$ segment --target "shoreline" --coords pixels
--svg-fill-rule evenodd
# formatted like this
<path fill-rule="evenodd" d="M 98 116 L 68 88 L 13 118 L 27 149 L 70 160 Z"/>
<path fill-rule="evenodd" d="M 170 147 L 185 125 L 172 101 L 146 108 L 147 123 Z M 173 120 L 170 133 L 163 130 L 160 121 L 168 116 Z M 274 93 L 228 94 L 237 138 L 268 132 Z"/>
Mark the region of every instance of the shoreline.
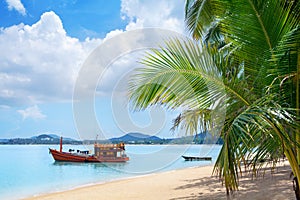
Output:
<path fill-rule="evenodd" d="M 212 165 L 192 167 L 168 171 L 147 174 L 120 179 L 99 183 L 94 183 L 77 187 L 68 190 L 28 197 L 24 200 L 49 200 L 62 199 L 66 200 L 81 199 L 143 199 L 149 200 L 155 199 L 168 199 L 172 200 L 181 199 L 227 199 L 225 190 L 218 178 L 212 175 L 213 163 Z M 264 176 L 252 179 L 251 175 L 244 175 L 240 180 L 239 191 L 232 196 L 232 199 L 242 199 L 246 200 L 255 199 L 295 199 L 292 184 L 292 180 L 289 176 L 291 171 L 288 165 L 284 164 L 276 168 L 274 173 L 267 169 Z"/>
<path fill-rule="evenodd" d="M 209 163 L 211 164 L 197 166 L 193 166 L 165 171 L 152 172 L 138 175 L 127 176 L 119 178 L 107 180 L 105 181 L 97 181 L 80 185 L 74 186 L 67 189 L 59 189 L 55 191 L 43 192 L 36 194 L 28 196 L 21 198 L 23 200 L 33 200 L 37 199 L 44 198 L 44 196 L 48 196 L 57 194 L 62 193 L 66 193 L 71 192 L 80 189 L 82 189 L 96 186 L 100 186 L 102 185 L 115 183 L 123 181 L 132 180 L 146 177 L 151 176 L 159 176 L 157 175 L 184 170 L 192 169 L 197 168 L 205 168 L 205 167 L 209 168 L 213 168 L 214 164 L 215 163 Z"/>

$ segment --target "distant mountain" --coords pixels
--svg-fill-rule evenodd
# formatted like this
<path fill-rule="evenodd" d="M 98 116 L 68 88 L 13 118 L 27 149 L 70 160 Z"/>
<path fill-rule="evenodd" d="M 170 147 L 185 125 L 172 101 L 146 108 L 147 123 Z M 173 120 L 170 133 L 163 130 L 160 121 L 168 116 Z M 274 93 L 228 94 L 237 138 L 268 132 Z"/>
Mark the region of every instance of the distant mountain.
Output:
<path fill-rule="evenodd" d="M 31 139 L 43 140 L 47 140 L 48 137 L 48 140 L 60 140 L 60 137 L 62 137 L 55 134 L 42 134 L 40 135 L 31 137 Z M 76 141 L 75 139 L 63 137 L 63 141 Z"/>
<path fill-rule="evenodd" d="M 55 134 L 46 134 L 49 136 L 53 138 L 58 138 L 59 140 L 61 136 L 59 136 Z"/>
<path fill-rule="evenodd" d="M 54 134 L 41 134 L 41 135 L 30 137 L 32 138 L 22 138 L 4 139 L 0 140 L 0 144 L 59 144 L 60 142 L 60 136 L 58 136 Z M 83 142 L 75 140 L 71 138 L 63 138 L 63 143 L 66 144 L 80 144 Z"/>
<path fill-rule="evenodd" d="M 215 135 L 210 134 L 212 133 L 207 132 L 204 132 L 200 133 L 196 134 L 198 135 L 193 136 L 194 138 L 193 137 L 193 142 L 196 144 L 223 144 L 223 143 L 222 139 L 219 136 Z"/>
<path fill-rule="evenodd" d="M 6 143 L 10 140 L 8 139 L 0 139 L 0 144 L 5 143 Z"/>
<path fill-rule="evenodd" d="M 185 136 L 178 138 L 168 139 L 167 143 L 172 144 L 221 144 L 224 142 L 218 136 L 214 136 L 208 132 L 202 132 L 195 135 Z"/>
<path fill-rule="evenodd" d="M 123 142 L 128 143 L 158 143 L 164 140 L 156 136 L 151 136 L 140 133 L 129 133 L 125 135 L 117 138 L 114 138 L 108 139 L 113 143 Z"/>
<path fill-rule="evenodd" d="M 60 138 L 49 136 L 51 135 L 44 134 L 42 134 L 38 136 L 37 135 L 36 140 L 56 140 Z"/>
<path fill-rule="evenodd" d="M 44 133 L 36 136 L 29 137 L 32 139 L 43 138 L 47 138 L 48 137 L 49 138 L 58 139 L 61 137 L 55 134 L 50 134 Z"/>
<path fill-rule="evenodd" d="M 179 138 L 173 138 L 163 139 L 156 136 L 152 136 L 140 133 L 128 133 L 120 137 L 113 138 L 106 140 L 96 142 L 103 143 L 118 143 L 123 142 L 129 144 L 223 144 L 223 141 L 219 137 L 213 136 L 207 132 L 203 132 L 193 136 L 186 136 Z M 60 136 L 53 134 L 42 134 L 29 138 L 22 138 L 4 139 L 0 139 L 0 144 L 59 144 L 60 140 Z M 63 144 L 94 144 L 95 140 L 78 141 L 71 138 L 63 138 Z"/>
<path fill-rule="evenodd" d="M 132 144 L 222 144 L 222 140 L 218 137 L 213 135 L 208 132 L 201 132 L 203 133 L 199 133 L 196 135 L 188 136 L 184 136 L 180 138 L 174 138 L 162 139 L 156 136 L 151 136 L 139 133 L 129 133 L 123 136 L 116 138 L 112 138 L 108 140 L 113 143 L 117 143 L 122 142 Z"/>

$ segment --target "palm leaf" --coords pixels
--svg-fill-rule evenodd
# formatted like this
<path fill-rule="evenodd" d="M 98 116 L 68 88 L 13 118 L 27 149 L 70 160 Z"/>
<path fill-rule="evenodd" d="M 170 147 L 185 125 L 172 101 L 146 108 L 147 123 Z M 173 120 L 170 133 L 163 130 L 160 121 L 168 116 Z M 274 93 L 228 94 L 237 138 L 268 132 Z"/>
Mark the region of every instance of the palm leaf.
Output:
<path fill-rule="evenodd" d="M 294 173 L 300 181 L 300 172 L 295 154 L 294 148 L 299 149 L 299 142 L 293 133 L 299 130 L 299 110 L 290 108 L 293 102 L 287 99 L 289 95 L 294 95 L 293 90 L 289 88 L 293 83 L 293 77 L 298 68 L 299 50 L 299 27 L 300 5 L 299 1 L 252 0 L 224 1 L 187 0 L 186 7 L 186 20 L 187 26 L 194 38 L 198 40 L 206 35 L 208 39 L 206 45 L 188 40 L 173 39 L 164 48 L 154 49 L 146 55 L 142 62 L 146 67 L 138 69 L 131 79 L 129 91 L 132 104 L 135 109 L 145 109 L 152 105 L 161 104 L 171 109 L 184 108 L 184 110 L 174 122 L 174 127 L 181 127 L 192 133 L 200 129 L 219 130 L 223 139 L 224 143 L 216 163 L 214 170 L 224 182 L 228 193 L 238 188 L 238 180 L 241 169 L 242 163 L 248 163 L 254 174 L 262 166 L 260 161 L 269 157 L 275 162 L 283 152 L 288 159 Z M 214 113 L 215 108 L 219 109 L 219 114 Z M 286 72 L 287 67 L 293 69 Z M 284 82 L 287 78 L 291 82 Z M 287 51 L 290 57 L 286 58 Z M 278 93 L 278 88 L 283 91 Z"/>
<path fill-rule="evenodd" d="M 211 26 L 217 21 L 222 35 L 227 38 L 227 43 L 233 43 L 233 45 L 239 49 L 234 55 L 244 62 L 244 69 L 248 82 L 256 86 L 257 93 L 263 91 L 264 87 L 263 83 L 267 81 L 272 82 L 272 78 L 266 80 L 267 72 L 265 61 L 272 58 L 273 50 L 281 40 L 282 37 L 296 27 L 299 23 L 300 10 L 299 9 L 299 2 L 271 0 L 267 1 L 241 0 L 233 2 L 229 0 L 219 1 L 198 1 L 196 0 L 187 2 L 186 7 L 191 9 L 185 9 L 189 12 L 186 15 L 187 27 L 192 33 L 203 32 L 204 27 Z M 207 15 L 208 12 L 212 16 L 208 18 Z M 198 9 L 193 8 L 198 4 Z M 199 35 L 196 39 L 201 38 Z M 210 22 L 210 26 L 206 24 Z M 203 16 L 201 17 L 194 17 L 196 16 Z"/>

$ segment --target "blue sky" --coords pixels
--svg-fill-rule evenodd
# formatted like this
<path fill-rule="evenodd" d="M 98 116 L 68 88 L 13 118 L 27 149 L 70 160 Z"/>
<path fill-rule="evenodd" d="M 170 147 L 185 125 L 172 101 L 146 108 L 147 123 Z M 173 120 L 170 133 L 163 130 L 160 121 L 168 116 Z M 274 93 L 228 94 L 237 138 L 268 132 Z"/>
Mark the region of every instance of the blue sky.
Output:
<path fill-rule="evenodd" d="M 49 11 L 53 11 L 63 20 L 64 28 L 68 34 L 70 36 L 78 38 L 82 40 L 88 37 L 104 37 L 109 32 L 116 29 L 124 29 L 129 20 L 122 20 L 120 11 L 121 9 L 121 2 L 115 0 L 108 3 L 104 0 L 89 0 L 85 1 L 67 0 L 62 0 L 58 1 L 54 0 L 45 0 L 41 1 L 35 0 L 21 2 L 25 10 L 21 9 L 18 10 L 14 8 L 9 9 L 8 2 L 10 2 L 5 0 L 0 2 L 2 17 L 0 24 L 1 27 L 6 27 L 21 23 L 31 25 L 39 21 L 42 14 Z"/>
<path fill-rule="evenodd" d="M 89 134 L 79 132 L 74 118 L 73 103 L 73 91 L 78 75 L 83 64 L 90 54 L 100 45 L 108 39 L 125 32 L 143 28 L 161 28 L 183 33 L 184 29 L 183 13 L 184 9 L 184 0 L 179 1 L 167 0 L 161 1 L 139 0 L 106 1 L 102 0 L 1 0 L 0 4 L 0 130 L 0 138 L 27 137 L 43 133 L 54 133 L 65 137 L 82 138 L 94 138 L 98 133 L 94 132 L 92 125 Z M 128 55 L 111 63 L 113 67 L 106 71 L 101 80 L 95 95 L 95 114 L 100 127 L 101 134 L 107 137 L 114 137 L 122 135 L 129 130 L 135 130 L 120 127 L 122 119 L 115 116 L 119 113 L 113 113 L 111 93 L 119 79 L 136 66 L 137 55 Z M 149 129 L 147 133 L 160 136 L 165 137 L 174 137 L 169 131 L 171 119 L 176 116 L 176 112 L 162 112 L 155 115 L 163 122 L 156 131 Z M 150 118 L 148 111 L 141 113 L 133 113 L 125 108 L 132 123 L 140 127 L 139 131 L 143 131 L 143 128 L 156 121 Z M 125 101 L 122 106 L 127 106 Z M 86 119 L 87 125 L 90 119 Z"/>

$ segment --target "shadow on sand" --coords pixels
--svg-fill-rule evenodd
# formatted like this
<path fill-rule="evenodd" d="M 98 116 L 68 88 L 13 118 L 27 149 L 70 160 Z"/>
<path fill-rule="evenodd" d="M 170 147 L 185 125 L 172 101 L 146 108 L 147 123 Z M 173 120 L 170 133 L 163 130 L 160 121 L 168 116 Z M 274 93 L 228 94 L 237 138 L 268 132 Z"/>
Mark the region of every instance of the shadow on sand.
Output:
<path fill-rule="evenodd" d="M 239 181 L 239 190 L 229 197 L 226 196 L 225 189 L 217 177 L 207 177 L 199 179 L 185 180 L 186 184 L 174 189 L 176 190 L 195 189 L 195 190 L 199 189 L 199 193 L 190 193 L 185 196 L 169 199 L 172 200 L 207 200 L 232 199 L 236 200 L 240 199 L 245 200 L 284 200 L 295 199 L 293 188 L 292 180 L 290 177 L 291 170 L 290 170 L 289 166 L 281 166 L 276 168 L 273 172 L 269 169 L 265 170 L 263 175 L 256 178 L 249 173 L 243 174 Z"/>

